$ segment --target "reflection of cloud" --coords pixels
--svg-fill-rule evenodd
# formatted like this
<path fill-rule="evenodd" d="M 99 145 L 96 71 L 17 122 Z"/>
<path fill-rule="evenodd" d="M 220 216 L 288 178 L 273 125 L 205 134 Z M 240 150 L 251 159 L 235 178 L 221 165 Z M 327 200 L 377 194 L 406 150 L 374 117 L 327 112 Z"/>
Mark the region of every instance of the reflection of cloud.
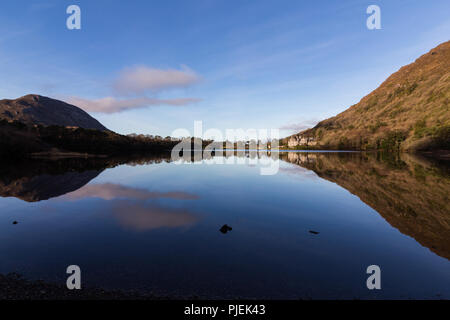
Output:
<path fill-rule="evenodd" d="M 163 198 L 167 198 L 183 200 L 194 200 L 199 198 L 197 195 L 179 191 L 169 192 L 154 192 L 143 189 L 129 187 L 118 184 L 107 183 L 103 184 L 92 184 L 65 195 L 65 197 L 71 200 L 75 200 L 87 198 L 99 198 L 111 201 L 113 215 L 119 222 L 122 225 L 139 231 L 150 230 L 163 227 L 178 227 L 191 225 L 198 220 L 198 216 L 191 213 L 185 209 L 173 208 L 166 208 L 153 203 L 148 203 L 144 200 Z"/>
<path fill-rule="evenodd" d="M 193 103 L 200 101 L 200 99 L 192 98 L 185 98 L 163 99 L 143 97 L 124 99 L 117 99 L 113 97 L 107 97 L 99 99 L 86 99 L 78 97 L 71 97 L 67 99 L 69 103 L 75 105 L 88 112 L 110 113 L 114 113 L 132 109 L 144 108 L 144 107 L 160 105 L 181 106 Z"/>
<path fill-rule="evenodd" d="M 186 226 L 194 224 L 198 219 L 198 217 L 184 209 L 170 208 L 165 208 L 152 204 L 146 204 L 142 202 L 135 202 L 120 200 L 115 200 L 113 207 L 113 213 L 121 225 L 139 231 L 151 230 L 164 227 L 172 228 Z"/>
<path fill-rule="evenodd" d="M 198 196 L 193 194 L 178 191 L 172 192 L 154 192 L 143 189 L 124 186 L 119 184 L 106 183 L 104 184 L 95 184 L 87 185 L 73 192 L 67 194 L 66 197 L 72 200 L 87 198 L 100 198 L 106 200 L 112 200 L 118 198 L 127 198 L 143 200 L 159 198 L 168 198 L 184 200 L 193 200 L 198 199 Z"/>
<path fill-rule="evenodd" d="M 138 67 L 128 68 L 122 71 L 118 79 L 116 79 L 113 86 L 116 91 L 121 94 L 141 94 L 149 91 L 154 92 L 174 88 L 187 87 L 199 81 L 199 76 L 192 70 L 185 66 L 181 70 L 169 69 L 164 70 L 142 66 L 136 66 Z"/>

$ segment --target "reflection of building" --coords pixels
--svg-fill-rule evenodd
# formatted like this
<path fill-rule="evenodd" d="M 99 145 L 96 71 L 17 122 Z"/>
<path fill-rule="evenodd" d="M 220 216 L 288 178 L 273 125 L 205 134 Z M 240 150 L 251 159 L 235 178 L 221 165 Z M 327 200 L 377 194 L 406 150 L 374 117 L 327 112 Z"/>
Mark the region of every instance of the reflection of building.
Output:
<path fill-rule="evenodd" d="M 290 152 L 288 153 L 287 154 L 287 161 L 291 163 L 301 165 L 301 164 L 314 163 L 317 157 L 315 154 L 307 153 L 294 153 Z"/>
<path fill-rule="evenodd" d="M 317 144 L 317 143 L 314 138 L 315 137 L 311 137 L 299 135 L 293 135 L 288 141 L 288 147 L 305 146 L 313 146 Z"/>

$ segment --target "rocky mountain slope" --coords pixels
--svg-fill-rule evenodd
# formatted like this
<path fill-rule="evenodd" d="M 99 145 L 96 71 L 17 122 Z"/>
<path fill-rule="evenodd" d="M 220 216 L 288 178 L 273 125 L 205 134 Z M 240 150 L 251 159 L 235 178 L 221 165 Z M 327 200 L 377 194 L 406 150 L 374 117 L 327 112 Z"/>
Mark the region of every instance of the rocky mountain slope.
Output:
<path fill-rule="evenodd" d="M 419 150 L 442 149 L 450 150 L 450 40 L 423 55 L 414 62 L 402 68 L 387 79 L 375 90 L 363 98 L 359 102 L 338 115 L 320 122 L 315 127 L 286 138 L 281 141 L 286 146 L 291 139 L 291 146 L 302 138 L 312 138 L 317 147 L 337 149 L 358 149 L 362 150 L 383 149 Z"/>
<path fill-rule="evenodd" d="M 55 125 L 67 127 L 78 127 L 86 129 L 107 130 L 102 124 L 80 108 L 61 101 L 38 95 L 31 94 L 13 100 L 7 99 L 0 100 L 0 118 L 9 121 L 18 121 L 28 125 L 32 125 L 36 124 L 46 126 Z"/>

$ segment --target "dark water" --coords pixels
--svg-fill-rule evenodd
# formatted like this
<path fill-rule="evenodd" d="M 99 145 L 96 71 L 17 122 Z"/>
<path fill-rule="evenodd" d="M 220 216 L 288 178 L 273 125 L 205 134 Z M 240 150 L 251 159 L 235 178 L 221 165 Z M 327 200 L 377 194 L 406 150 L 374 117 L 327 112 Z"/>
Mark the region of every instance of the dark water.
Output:
<path fill-rule="evenodd" d="M 448 163 L 439 163 L 407 155 L 396 157 L 356 153 L 309 153 L 292 152 L 280 154 L 281 161 L 269 160 L 280 165 L 276 175 L 260 175 L 261 164 L 246 157 L 228 157 L 229 164 L 214 164 L 212 159 L 200 162 L 177 164 L 161 156 L 132 159 L 43 160 L 1 166 L 0 174 L 0 273 L 17 272 L 30 279 L 42 279 L 65 283 L 67 265 L 77 264 L 82 268 L 82 286 L 145 290 L 160 294 L 207 297 L 290 298 L 450 298 L 450 179 Z M 381 290 L 368 290 L 366 286 L 366 267 L 374 264 L 381 267 Z M 225 224 L 233 228 L 223 234 L 219 229 Z"/>

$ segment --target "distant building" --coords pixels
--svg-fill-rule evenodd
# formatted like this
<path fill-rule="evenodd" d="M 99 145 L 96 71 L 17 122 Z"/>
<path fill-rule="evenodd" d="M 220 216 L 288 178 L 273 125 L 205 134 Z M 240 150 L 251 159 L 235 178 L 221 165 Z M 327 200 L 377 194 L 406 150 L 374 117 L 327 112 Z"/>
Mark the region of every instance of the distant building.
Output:
<path fill-rule="evenodd" d="M 292 136 L 288 141 L 288 147 L 307 146 L 313 146 L 317 144 L 317 143 L 314 138 L 315 137 L 311 137 L 299 135 L 294 135 L 296 136 Z"/>

